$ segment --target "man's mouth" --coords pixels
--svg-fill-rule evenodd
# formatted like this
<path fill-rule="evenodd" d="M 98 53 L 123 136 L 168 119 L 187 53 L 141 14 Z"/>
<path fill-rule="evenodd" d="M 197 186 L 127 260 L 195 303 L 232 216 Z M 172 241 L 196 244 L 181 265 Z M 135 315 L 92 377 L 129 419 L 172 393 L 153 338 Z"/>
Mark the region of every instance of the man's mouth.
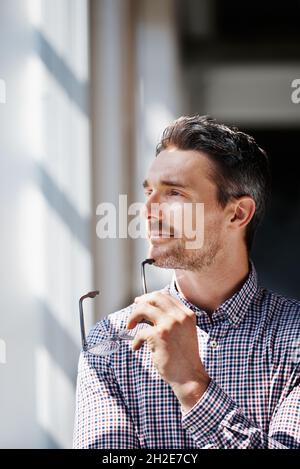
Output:
<path fill-rule="evenodd" d="M 174 236 L 174 235 L 170 233 L 156 232 L 153 232 L 149 233 L 149 238 L 152 239 L 164 239 L 173 238 Z"/>

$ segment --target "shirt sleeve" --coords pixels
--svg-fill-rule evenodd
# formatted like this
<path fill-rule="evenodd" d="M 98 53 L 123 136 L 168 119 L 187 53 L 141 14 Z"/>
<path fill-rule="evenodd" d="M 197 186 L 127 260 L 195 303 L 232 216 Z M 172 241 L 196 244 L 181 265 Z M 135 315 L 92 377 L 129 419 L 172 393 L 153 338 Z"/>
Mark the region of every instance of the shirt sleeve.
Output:
<path fill-rule="evenodd" d="M 186 413 L 182 413 L 182 423 L 187 432 L 192 436 L 198 448 L 246 449 L 300 449 L 300 387 L 298 379 L 295 385 L 279 404 L 273 414 L 267 434 L 244 415 L 242 410 L 222 389 L 212 378 L 207 389 L 195 406 Z"/>
<path fill-rule="evenodd" d="M 76 402 L 75 421 L 73 437 L 73 449 L 115 449 L 140 448 L 139 442 L 134 425 L 129 414 L 124 401 L 113 371 L 110 366 L 106 357 L 93 356 L 86 352 L 81 352 L 78 369 L 76 396 Z"/>

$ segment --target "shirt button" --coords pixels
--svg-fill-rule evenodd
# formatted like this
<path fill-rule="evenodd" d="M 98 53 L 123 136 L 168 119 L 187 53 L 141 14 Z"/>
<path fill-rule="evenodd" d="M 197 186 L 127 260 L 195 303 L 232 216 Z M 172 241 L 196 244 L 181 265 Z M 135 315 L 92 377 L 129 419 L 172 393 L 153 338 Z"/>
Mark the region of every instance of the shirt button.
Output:
<path fill-rule="evenodd" d="M 210 342 L 210 346 L 212 349 L 216 349 L 218 346 L 218 342 L 215 340 L 211 340 Z"/>
<path fill-rule="evenodd" d="M 192 427 L 189 427 L 188 431 L 191 433 L 196 432 L 196 427 L 194 426 L 190 426 Z"/>

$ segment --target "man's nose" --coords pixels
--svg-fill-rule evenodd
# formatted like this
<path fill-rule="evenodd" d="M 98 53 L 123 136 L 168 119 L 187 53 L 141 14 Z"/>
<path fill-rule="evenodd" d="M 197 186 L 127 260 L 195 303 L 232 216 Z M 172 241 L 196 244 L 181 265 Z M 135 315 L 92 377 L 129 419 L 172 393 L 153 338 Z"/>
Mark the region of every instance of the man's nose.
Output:
<path fill-rule="evenodd" d="M 143 212 L 144 217 L 147 219 L 156 218 L 158 219 L 162 217 L 161 211 L 159 208 L 160 206 L 159 195 L 154 193 L 152 193 L 148 198 L 144 205 Z"/>

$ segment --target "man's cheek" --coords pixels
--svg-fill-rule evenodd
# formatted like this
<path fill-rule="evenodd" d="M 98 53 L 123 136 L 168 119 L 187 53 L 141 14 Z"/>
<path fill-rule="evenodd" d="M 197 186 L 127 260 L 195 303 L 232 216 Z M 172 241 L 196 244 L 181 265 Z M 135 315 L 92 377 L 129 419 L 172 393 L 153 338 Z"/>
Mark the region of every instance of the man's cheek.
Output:
<path fill-rule="evenodd" d="M 183 231 L 185 242 L 185 249 L 201 249 L 204 243 L 205 228 L 204 209 L 204 203 L 200 203 L 192 203 L 184 204 L 184 212 Z"/>
<path fill-rule="evenodd" d="M 176 203 L 171 205 L 170 210 L 168 214 L 168 222 L 172 232 L 176 238 L 180 238 L 180 239 L 184 237 L 184 208 L 182 204 Z"/>

